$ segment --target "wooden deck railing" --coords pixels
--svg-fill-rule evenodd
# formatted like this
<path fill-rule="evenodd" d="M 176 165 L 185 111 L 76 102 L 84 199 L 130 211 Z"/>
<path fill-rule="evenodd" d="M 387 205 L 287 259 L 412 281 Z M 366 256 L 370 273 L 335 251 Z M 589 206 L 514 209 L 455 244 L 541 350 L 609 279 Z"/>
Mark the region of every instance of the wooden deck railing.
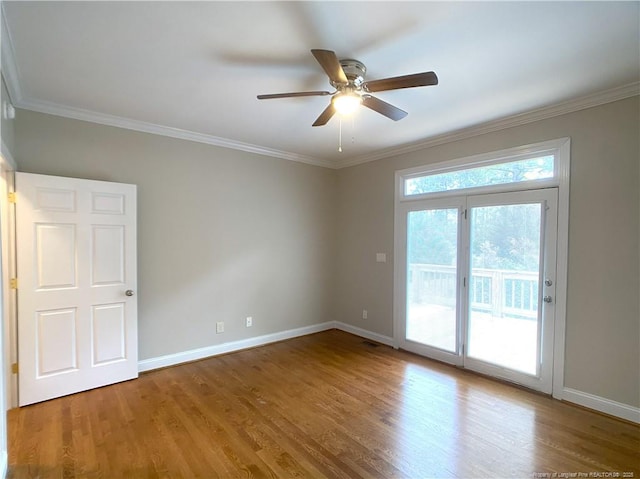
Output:
<path fill-rule="evenodd" d="M 522 272 L 509 270 L 487 269 L 476 268 L 472 271 L 472 275 L 469 283 L 471 310 L 486 312 L 496 317 L 511 316 L 515 317 L 536 318 L 538 309 L 538 284 L 539 278 L 537 272 Z M 413 299 L 418 302 L 448 306 L 454 306 L 456 297 L 456 267 L 427 264 L 411 264 L 409 268 L 409 286 Z"/>

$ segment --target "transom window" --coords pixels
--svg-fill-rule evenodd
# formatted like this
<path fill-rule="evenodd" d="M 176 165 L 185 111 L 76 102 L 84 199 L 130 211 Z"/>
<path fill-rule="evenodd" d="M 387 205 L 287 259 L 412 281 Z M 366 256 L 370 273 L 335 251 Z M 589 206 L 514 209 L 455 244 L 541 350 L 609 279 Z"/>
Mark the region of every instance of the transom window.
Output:
<path fill-rule="evenodd" d="M 495 164 L 441 173 L 435 173 L 424 176 L 405 179 L 405 195 L 415 195 L 488 186 L 509 183 L 520 183 L 535 180 L 553 178 L 554 174 L 554 155 L 540 157 Z"/>
<path fill-rule="evenodd" d="M 482 192 L 494 192 L 533 189 L 558 185 L 561 166 L 557 160 L 557 146 L 555 141 L 532 146 L 495 152 L 408 170 L 400 171 L 399 198 L 402 201 L 456 194 L 464 194 Z"/>

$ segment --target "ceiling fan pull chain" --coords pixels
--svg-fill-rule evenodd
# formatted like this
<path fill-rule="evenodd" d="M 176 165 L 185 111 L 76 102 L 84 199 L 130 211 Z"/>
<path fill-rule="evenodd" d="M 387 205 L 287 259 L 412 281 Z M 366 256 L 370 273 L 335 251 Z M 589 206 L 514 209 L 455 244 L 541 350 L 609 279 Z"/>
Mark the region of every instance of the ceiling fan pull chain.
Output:
<path fill-rule="evenodd" d="M 339 118 L 339 139 L 338 152 L 342 152 L 342 118 Z"/>

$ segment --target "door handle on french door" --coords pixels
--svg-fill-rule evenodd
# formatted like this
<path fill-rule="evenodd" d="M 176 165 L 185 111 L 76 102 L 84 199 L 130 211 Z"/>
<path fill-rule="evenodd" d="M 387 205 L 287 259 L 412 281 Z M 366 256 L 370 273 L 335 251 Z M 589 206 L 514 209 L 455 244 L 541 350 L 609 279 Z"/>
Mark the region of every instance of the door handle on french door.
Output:
<path fill-rule="evenodd" d="M 129 296 L 129 297 L 134 295 L 134 291 L 130 289 L 125 292 L 126 297 L 127 296 Z"/>
<path fill-rule="evenodd" d="M 548 295 L 543 297 L 543 301 L 547 303 L 551 303 L 553 301 L 552 296 L 548 296 Z"/>

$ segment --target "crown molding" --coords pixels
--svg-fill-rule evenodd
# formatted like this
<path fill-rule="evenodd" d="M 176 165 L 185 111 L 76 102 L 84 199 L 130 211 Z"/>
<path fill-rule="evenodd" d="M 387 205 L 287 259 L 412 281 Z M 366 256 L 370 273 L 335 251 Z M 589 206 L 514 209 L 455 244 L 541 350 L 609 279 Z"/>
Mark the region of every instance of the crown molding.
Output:
<path fill-rule="evenodd" d="M 20 88 L 19 73 L 15 57 L 15 52 L 12 39 L 6 21 L 6 17 L 4 9 L 4 3 L 0 3 L 1 29 L 1 48 L 0 52 L 1 58 L 1 73 L 6 85 L 10 99 L 14 105 L 22 100 L 22 93 Z"/>
<path fill-rule="evenodd" d="M 214 136 L 137 120 L 76 108 L 38 100 L 22 100 L 13 104 L 15 107 L 27 110 L 115 127 L 163 136 L 190 141 L 262 155 L 292 161 L 330 168 L 334 168 L 334 162 L 295 153 L 279 150 Z"/>
<path fill-rule="evenodd" d="M 640 82 L 634 82 L 629 84 L 544 107 L 492 121 L 432 137 L 422 141 L 401 146 L 401 147 L 382 150 L 369 154 L 353 157 L 342 161 L 338 168 L 344 168 L 395 156 L 410 153 L 451 142 L 458 141 L 468 138 L 559 116 L 570 113 L 635 96 L 640 95 Z"/>
<path fill-rule="evenodd" d="M 24 97 L 20 84 L 20 73 L 17 65 L 13 42 L 8 27 L 3 4 L 0 0 L 1 31 L 2 37 L 1 45 L 2 65 L 1 74 L 4 79 L 12 104 L 18 108 L 110 126 L 232 149 L 250 153 L 334 169 L 340 169 L 378 160 L 410 153 L 436 146 L 484 134 L 498 131 L 570 113 L 635 96 L 640 94 L 640 81 L 540 108 L 438 135 L 416 142 L 339 160 L 326 159 L 280 150 L 219 137 L 142 121 L 67 106 Z"/>
<path fill-rule="evenodd" d="M 12 43 L 5 25 L 3 16 L 2 60 L 4 68 L 2 72 L 14 106 L 22 109 L 121 128 L 216 146 L 333 169 L 339 169 L 410 153 L 436 146 L 514 127 L 570 113 L 635 96 L 640 95 L 640 82 L 636 82 L 511 116 L 431 137 L 421 141 L 400 146 L 381 150 L 368 154 L 335 160 L 324 159 L 265 147 L 214 136 L 121 117 L 32 99 L 24 99 L 19 84 L 19 75 L 15 61 Z"/>

